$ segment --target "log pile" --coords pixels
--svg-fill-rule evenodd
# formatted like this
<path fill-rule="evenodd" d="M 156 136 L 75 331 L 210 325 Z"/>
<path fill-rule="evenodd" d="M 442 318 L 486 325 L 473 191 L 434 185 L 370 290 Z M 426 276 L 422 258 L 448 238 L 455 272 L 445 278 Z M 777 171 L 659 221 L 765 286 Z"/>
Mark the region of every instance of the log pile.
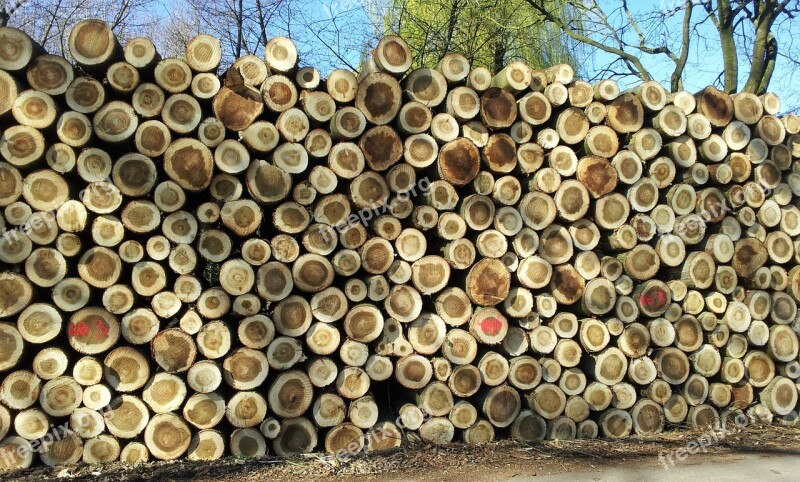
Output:
<path fill-rule="evenodd" d="M 337 69 L 323 80 L 313 67 L 299 67 L 295 45 L 287 38 L 272 38 L 263 58 L 247 54 L 218 76 L 221 54 L 219 41 L 204 34 L 187 43 L 185 58 L 161 58 L 151 41 L 139 37 L 122 46 L 104 22 L 79 22 L 68 38 L 75 64 L 47 53 L 19 29 L 0 28 L 0 208 L 0 470 L 46 465 L 163 459 L 213 460 L 227 454 L 245 457 L 324 450 L 338 455 L 394 448 L 410 438 L 432 443 L 588 438 L 657 433 L 671 427 L 726 423 L 742 416 L 797 420 L 800 277 L 800 119 L 777 116 L 781 103 L 776 95 L 727 94 L 714 88 L 670 94 L 653 81 L 623 92 L 615 81 L 581 82 L 567 64 L 538 71 L 516 61 L 494 74 L 453 52 L 433 68 L 413 68 L 409 45 L 394 35 L 381 40 L 359 74 Z"/>

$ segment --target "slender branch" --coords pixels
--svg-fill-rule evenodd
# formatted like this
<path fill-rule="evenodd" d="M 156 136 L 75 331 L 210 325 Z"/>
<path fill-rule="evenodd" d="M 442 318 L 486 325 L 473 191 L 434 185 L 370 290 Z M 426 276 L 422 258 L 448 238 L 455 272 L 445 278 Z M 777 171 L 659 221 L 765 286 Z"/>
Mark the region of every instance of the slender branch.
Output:
<path fill-rule="evenodd" d="M 349 70 L 358 71 L 357 66 L 352 65 L 341 53 L 340 49 L 338 48 L 341 44 L 340 33 L 341 35 L 341 30 L 337 24 L 337 16 L 330 19 L 333 26 L 337 39 L 335 48 L 328 43 L 320 34 L 321 29 L 310 28 L 308 29 L 315 38 L 319 41 L 333 54 L 336 59 L 344 64 Z"/>
<path fill-rule="evenodd" d="M 0 9 L 0 26 L 7 26 L 10 19 L 13 14 L 27 3 L 27 0 L 17 0 L 9 9 L 8 6 L 7 1 L 4 0 L 2 9 Z"/>
<path fill-rule="evenodd" d="M 550 12 L 546 7 L 535 0 L 525 0 L 530 5 L 547 20 L 559 27 L 564 34 L 573 39 L 591 46 L 608 53 L 616 55 L 638 72 L 638 76 L 643 80 L 652 80 L 651 76 L 638 57 L 620 48 L 610 46 L 597 41 L 596 40 L 573 29 L 559 17 Z"/>
<path fill-rule="evenodd" d="M 708 14 L 708 16 L 712 21 L 715 27 L 719 30 L 721 27 L 720 21 L 716 14 L 716 12 L 712 4 L 711 0 L 706 0 L 702 2 L 702 4 Z"/>
<path fill-rule="evenodd" d="M 774 36 L 770 33 L 769 37 L 766 58 L 766 64 L 760 84 L 756 93 L 762 95 L 767 92 L 774 71 L 779 49 L 778 43 Z"/>
<path fill-rule="evenodd" d="M 676 62 L 676 66 L 671 76 L 671 88 L 674 93 L 683 89 L 683 84 L 682 77 L 688 58 L 689 50 L 691 39 L 691 19 L 694 8 L 691 0 L 685 0 L 684 15 L 682 26 L 682 39 L 680 56 Z"/>

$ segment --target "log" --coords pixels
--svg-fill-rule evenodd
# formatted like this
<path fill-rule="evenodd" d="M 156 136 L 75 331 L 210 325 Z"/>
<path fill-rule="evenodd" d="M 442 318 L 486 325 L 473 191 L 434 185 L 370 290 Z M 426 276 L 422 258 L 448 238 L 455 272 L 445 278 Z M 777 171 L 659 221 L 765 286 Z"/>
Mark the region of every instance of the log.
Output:
<path fill-rule="evenodd" d="M 565 394 L 570 396 L 572 401 L 568 401 L 567 411 L 572 406 L 573 408 L 577 407 L 582 414 L 583 411 L 585 401 L 581 400 L 573 400 L 575 395 L 582 394 L 586 387 L 586 378 L 584 374 L 580 369 L 575 368 L 571 368 L 562 372 L 561 378 L 559 380 L 559 386 Z M 581 421 L 587 417 L 582 417 L 580 421 Z"/>
<path fill-rule="evenodd" d="M 84 443 L 80 437 L 75 433 L 71 433 L 49 445 L 47 451 L 40 454 L 40 458 L 45 465 L 53 467 L 53 466 L 68 465 L 77 463 L 82 457 L 84 449 Z"/>
<path fill-rule="evenodd" d="M 231 425 L 238 428 L 250 428 L 258 425 L 264 420 L 267 407 L 267 401 L 259 394 L 255 392 L 238 392 L 229 400 L 225 413 L 226 418 Z"/>
<path fill-rule="evenodd" d="M 477 121 L 473 120 L 466 123 L 462 126 L 462 135 L 473 142 L 476 146 L 481 147 L 487 143 L 489 134 L 485 126 Z M 525 144 L 531 148 L 536 145 L 528 143 L 529 144 Z M 420 136 L 425 136 L 425 134 L 420 134 Z"/>
<path fill-rule="evenodd" d="M 156 414 L 148 423 L 144 435 L 144 441 L 150 453 L 156 458 L 162 460 L 173 460 L 178 458 L 184 454 L 188 449 L 191 442 L 191 433 L 187 425 L 177 415 L 170 413 Z"/>
<path fill-rule="evenodd" d="M 318 70 L 313 67 L 304 67 L 297 70 L 295 77 L 295 79 L 298 85 L 303 89 L 313 90 L 320 86 L 320 75 Z"/>
<path fill-rule="evenodd" d="M 404 89 L 406 93 L 411 100 L 420 102 L 430 107 L 435 107 L 441 104 L 445 100 L 447 93 L 447 83 L 445 77 L 437 70 L 425 68 L 417 68 L 410 72 L 404 81 Z"/>
<path fill-rule="evenodd" d="M 439 142 L 448 142 L 458 138 L 459 128 L 458 121 L 452 115 L 445 113 L 441 113 L 434 116 L 431 121 L 430 131 L 435 140 Z"/>
<path fill-rule="evenodd" d="M 470 73 L 470 64 L 468 59 L 462 54 L 452 52 L 444 55 L 437 65 L 437 68 L 450 83 L 457 83 L 466 79 Z"/>
<path fill-rule="evenodd" d="M 609 409 L 601 414 L 598 424 L 602 430 L 604 436 L 611 438 L 621 438 L 629 435 L 633 428 L 633 421 L 630 414 L 626 411 L 618 409 Z"/>
<path fill-rule="evenodd" d="M 676 348 L 665 348 L 656 352 L 653 358 L 660 377 L 669 383 L 676 385 L 682 383 L 688 378 L 690 366 L 689 361 L 685 354 L 680 350 Z"/>
<path fill-rule="evenodd" d="M 161 116 L 164 123 L 174 132 L 180 134 L 186 134 L 195 130 L 198 126 L 202 117 L 202 111 L 199 103 L 194 97 L 187 94 L 179 93 L 169 96 L 166 100 L 161 111 Z"/>
<path fill-rule="evenodd" d="M 433 118 L 430 110 L 425 104 L 415 101 L 403 103 L 397 116 L 396 124 L 399 130 L 404 133 L 410 135 L 422 134 L 430 127 Z M 451 114 L 457 110 L 469 115 L 470 109 L 475 110 L 477 107 L 477 102 L 475 107 L 470 107 L 470 95 L 468 91 L 457 98 L 451 93 L 448 101 L 449 109 L 453 111 Z M 475 116 L 477 114 L 473 114 L 470 118 Z"/>
<path fill-rule="evenodd" d="M 23 31 L 13 27 L 3 26 L 1 33 L 3 41 L 10 46 L 8 50 L 3 56 L 0 62 L 0 67 L 3 71 L 14 72 L 20 71 L 28 66 L 34 56 L 40 53 L 42 48 L 38 45 Z"/>
<path fill-rule="evenodd" d="M 132 65 L 127 62 L 116 62 L 109 67 L 107 71 L 106 77 L 112 89 L 116 92 L 123 94 L 130 94 L 137 88 L 140 82 L 140 78 L 139 71 Z"/>
<path fill-rule="evenodd" d="M 74 431 L 82 438 L 89 439 L 100 435 L 105 428 L 105 422 L 102 415 L 99 412 L 83 407 L 77 409 L 71 414 L 69 423 L 70 429 Z M 39 438 L 45 435 L 43 432 L 42 434 L 35 438 Z M 47 427 L 46 422 L 42 427 Z"/>
<path fill-rule="evenodd" d="M 511 426 L 512 438 L 519 441 L 530 442 L 544 439 L 546 434 L 546 420 L 530 410 L 521 410 L 520 414 Z"/>
<path fill-rule="evenodd" d="M 354 139 L 361 135 L 364 131 L 366 127 L 366 119 L 364 115 L 360 110 L 353 107 L 345 107 L 337 110 L 330 122 L 330 126 L 331 136 L 335 139 L 341 139 L 345 140 Z"/>
<path fill-rule="evenodd" d="M 476 408 L 469 401 L 461 400 L 456 402 L 448 415 L 448 418 L 455 428 L 463 430 L 472 426 L 476 423 L 478 415 Z"/>
<path fill-rule="evenodd" d="M 229 328 L 224 324 L 218 321 L 214 321 L 203 326 L 197 336 L 196 342 L 198 351 L 204 356 L 211 359 L 217 359 L 223 357 L 230 351 L 231 345 L 231 334 Z M 200 314 L 209 318 L 216 318 L 217 316 L 210 307 L 222 306 L 225 311 L 230 308 L 229 300 L 222 290 L 214 289 L 204 291 L 199 300 L 201 307 L 199 310 Z M 194 354 L 191 352 L 186 355 L 189 359 L 185 361 L 191 365 L 194 360 Z M 185 368 L 181 367 L 174 371 L 185 371 Z"/>
<path fill-rule="evenodd" d="M 69 415 L 81 404 L 83 388 L 71 377 L 67 376 L 62 376 L 50 380 L 42 386 L 39 399 L 42 410 L 48 415 L 55 417 L 63 417 Z"/>
<path fill-rule="evenodd" d="M 186 90 L 190 87 L 192 79 L 192 72 L 188 64 L 183 60 L 176 58 L 168 58 L 160 61 L 155 67 L 153 75 L 156 84 L 166 92 L 174 94 L 180 93 Z"/>
<path fill-rule="evenodd" d="M 326 393 L 320 396 L 314 403 L 313 410 L 314 422 L 320 427 L 334 427 L 344 422 L 347 414 L 347 410 L 344 400 L 336 394 Z"/>
<path fill-rule="evenodd" d="M 88 71 L 96 71 L 110 63 L 122 53 L 122 49 L 110 27 L 105 23 L 99 20 L 83 20 L 75 25 L 70 32 L 68 42 L 69 51 L 73 59 L 82 67 Z"/>
<path fill-rule="evenodd" d="M 392 121 L 397 115 L 401 106 L 401 88 L 399 83 L 390 75 L 383 73 L 377 72 L 368 75 L 359 81 L 355 102 L 356 107 L 361 111 L 369 122 L 378 125 L 383 125 Z"/>
<path fill-rule="evenodd" d="M 733 101 L 729 95 L 710 86 L 696 93 L 695 97 L 697 102 L 697 112 L 705 116 L 714 127 L 724 127 L 732 120 L 735 110 Z"/>
<path fill-rule="evenodd" d="M 203 34 L 196 36 L 189 41 L 186 46 L 185 57 L 186 62 L 191 69 L 196 72 L 208 72 L 215 71 L 219 65 L 221 59 L 222 53 L 219 40 L 209 35 Z"/>
<path fill-rule="evenodd" d="M 649 160 L 656 157 L 659 153 L 661 149 L 663 141 L 660 134 L 654 129 L 645 128 L 638 131 L 632 136 L 630 146 L 631 150 L 639 156 L 643 160 Z"/>
<path fill-rule="evenodd" d="M 785 127 L 781 121 L 776 117 L 772 115 L 765 115 L 760 119 L 756 125 L 755 130 L 756 135 L 764 141 L 769 146 L 775 146 L 784 142 L 786 135 Z"/>
<path fill-rule="evenodd" d="M 557 82 L 548 83 L 543 92 L 549 103 L 556 107 L 563 106 L 569 99 L 569 92 L 567 88 L 563 83 Z"/>
<path fill-rule="evenodd" d="M 207 393 L 196 393 L 189 398 L 184 406 L 182 414 L 185 420 L 195 427 L 201 429 L 207 429 L 215 427 L 226 415 L 226 404 L 224 399 L 214 391 Z M 255 409 L 258 407 L 252 406 L 248 409 Z M 235 403 L 235 400 L 230 401 Z"/>
<path fill-rule="evenodd" d="M 589 123 L 585 113 L 581 110 L 576 108 L 568 108 L 560 113 L 557 119 L 556 126 L 556 130 L 561 141 L 567 144 L 576 144 L 585 140 L 588 144 L 594 144 L 588 135 L 589 131 Z M 596 142 L 600 144 L 612 142 L 610 138 L 601 138 Z"/>
<path fill-rule="evenodd" d="M 515 61 L 508 64 L 492 78 L 491 86 L 510 91 L 516 93 L 524 90 L 530 87 L 532 78 L 530 69 L 523 62 Z"/>
<path fill-rule="evenodd" d="M 325 449 L 329 454 L 346 453 L 357 453 L 364 449 L 364 438 L 362 430 L 351 423 L 346 422 L 337 425 L 326 434 L 325 441 Z"/>
<path fill-rule="evenodd" d="M 521 399 L 519 393 L 514 389 L 506 385 L 500 385 L 479 396 L 481 402 L 482 411 L 492 425 L 497 427 L 504 428 L 510 426 L 521 410 Z"/>
<path fill-rule="evenodd" d="M 591 84 L 581 81 L 577 81 L 568 88 L 570 105 L 583 108 L 588 106 L 594 99 L 595 94 L 593 86 Z"/>
<path fill-rule="evenodd" d="M 338 103 L 343 104 L 348 103 L 355 99 L 358 86 L 358 82 L 356 77 L 352 72 L 342 69 L 334 69 L 329 75 L 326 82 L 327 93 Z"/>
<path fill-rule="evenodd" d="M 635 93 L 647 110 L 656 112 L 660 111 L 665 107 L 667 100 L 667 94 L 662 86 L 658 82 L 652 81 L 647 81 L 633 89 Z"/>
<path fill-rule="evenodd" d="M 403 145 L 401 139 L 393 129 L 387 126 L 379 126 L 366 131 L 361 138 L 359 143 L 364 159 L 369 167 L 376 171 L 385 171 L 401 160 L 403 149 Z"/>
<path fill-rule="evenodd" d="M 473 180 L 479 171 L 479 156 L 477 148 L 471 142 L 463 138 L 446 143 L 439 152 L 437 164 L 440 176 L 445 180 L 454 185 L 458 186 L 462 186 L 467 184 Z"/>
<path fill-rule="evenodd" d="M 606 118 L 609 126 L 616 131 L 621 134 L 633 133 L 642 128 L 644 121 L 644 107 L 638 97 L 631 93 L 625 93 L 614 99 L 608 108 L 608 112 Z"/>
<path fill-rule="evenodd" d="M 38 352 L 32 362 L 33 371 L 36 375 L 45 380 L 51 380 L 64 374 L 68 365 L 68 360 L 66 352 L 59 348 L 46 348 Z"/>
<path fill-rule="evenodd" d="M 509 92 L 493 87 L 488 89 L 482 94 L 480 112 L 483 123 L 490 129 L 494 129 L 510 127 L 516 119 L 517 111 L 514 98 Z"/>
<path fill-rule="evenodd" d="M 0 155 L 13 166 L 18 167 L 24 167 L 36 162 L 45 154 L 45 144 L 42 134 L 37 130 L 31 127 L 15 125 L 6 129 L 2 136 L 3 141 L 0 145 Z"/>
<path fill-rule="evenodd" d="M 566 404 L 566 398 L 563 392 L 555 385 L 548 383 L 540 384 L 540 385 L 526 397 L 529 407 L 538 415 L 547 420 L 552 420 L 559 416 L 564 411 Z"/>
<path fill-rule="evenodd" d="M 167 413 L 173 411 L 177 411 L 182 405 L 187 393 L 185 382 L 180 378 L 174 375 L 163 373 L 158 373 L 150 379 L 144 387 L 142 398 L 145 403 L 147 403 L 154 413 Z"/>
<path fill-rule="evenodd" d="M 225 443 L 222 434 L 215 430 L 202 430 L 194 434 L 187 450 L 187 459 L 195 461 L 199 460 L 208 461 L 217 460 L 223 455 L 225 448 Z M 241 447 L 241 442 L 237 442 L 237 447 Z M 241 448 L 238 448 L 239 455 L 241 455 Z M 242 439 L 240 434 L 239 440 Z"/>
<path fill-rule="evenodd" d="M 688 125 L 687 114 L 677 104 L 664 106 L 653 119 L 654 128 L 663 136 L 672 138 L 681 136 L 686 132 Z"/>
<path fill-rule="evenodd" d="M 612 129 L 606 126 L 593 126 L 584 137 L 584 144 L 586 151 L 593 155 L 607 158 L 611 158 L 615 156 L 619 148 L 619 143 L 617 135 Z M 640 135 L 638 132 L 634 142 L 644 142 L 639 140 Z M 638 152 L 642 149 L 634 149 Z"/>
<path fill-rule="evenodd" d="M 422 441 L 428 443 L 436 445 L 443 445 L 452 442 L 455 432 L 453 425 L 448 419 L 441 417 L 433 417 L 422 424 L 419 429 L 419 434 Z"/>
<path fill-rule="evenodd" d="M 310 380 L 304 372 L 297 370 L 292 370 L 280 374 L 270 386 L 268 398 L 268 403 L 272 410 L 278 415 L 282 417 L 296 417 L 303 414 L 311 405 L 313 397 L 312 385 Z"/>
<path fill-rule="evenodd" d="M 797 403 L 797 391 L 792 380 L 779 376 L 774 378 L 764 389 L 760 394 L 760 401 L 772 412 L 781 415 L 785 415 L 791 412 Z"/>
<path fill-rule="evenodd" d="M 117 143 L 124 142 L 131 138 L 138 127 L 138 120 L 131 105 L 121 101 L 113 101 L 104 105 L 98 110 L 93 119 L 93 129 L 98 138 L 107 142 Z"/>
<path fill-rule="evenodd" d="M 166 151 L 172 140 L 172 136 L 167 125 L 159 121 L 151 120 L 140 124 L 136 131 L 134 138 L 137 150 L 143 155 L 151 157 L 156 157 L 161 155 Z"/>
<path fill-rule="evenodd" d="M 59 112 L 52 97 L 45 93 L 34 90 L 27 90 L 20 93 L 17 97 L 12 106 L 11 111 L 14 118 L 19 124 L 37 129 L 46 129 L 53 125 Z"/>
<path fill-rule="evenodd" d="M 136 37 L 128 40 L 124 48 L 124 55 L 125 61 L 134 66 L 135 68 L 144 70 L 152 68 L 160 60 L 160 56 L 154 44 L 150 39 L 143 37 Z"/>
<path fill-rule="evenodd" d="M 743 239 L 734 242 L 734 253 L 732 265 L 738 276 L 747 278 L 753 275 L 766 261 L 768 253 L 766 248 L 761 242 L 756 239 Z"/>
<path fill-rule="evenodd" d="M 217 389 L 222 382 L 222 373 L 220 367 L 216 362 L 209 360 L 201 360 L 192 365 L 187 372 L 187 383 L 191 389 L 199 393 L 210 393 Z"/>
<path fill-rule="evenodd" d="M 584 111 L 591 124 L 599 124 L 603 122 L 606 117 L 607 113 L 607 109 L 606 105 L 600 102 L 594 101 L 587 106 Z"/>
<path fill-rule="evenodd" d="M 478 92 L 482 92 L 488 89 L 491 85 L 492 75 L 490 71 L 484 67 L 474 67 L 469 73 L 466 79 L 466 85 Z"/>
<path fill-rule="evenodd" d="M 58 56 L 45 54 L 37 57 L 31 61 L 28 65 L 25 77 L 30 87 L 38 91 L 52 96 L 64 94 L 74 78 L 74 72 L 71 64 L 65 59 Z"/>
<path fill-rule="evenodd" d="M 605 79 L 598 82 L 593 86 L 594 94 L 598 99 L 605 101 L 611 101 L 620 95 L 620 88 L 617 82 L 612 79 Z"/>
<path fill-rule="evenodd" d="M 111 388 L 119 392 L 131 392 L 143 387 L 148 380 L 149 376 L 149 365 L 143 355 L 138 351 L 134 349 L 126 347 L 118 347 L 111 351 L 106 357 L 104 361 L 104 376 L 105 380 Z"/>
<path fill-rule="evenodd" d="M 147 118 L 151 118 L 160 115 L 163 107 L 166 100 L 166 96 L 162 88 L 155 84 L 151 83 L 141 83 L 135 90 L 131 99 L 131 104 L 136 113 Z M 97 87 L 88 80 L 79 84 L 81 91 L 75 93 L 75 97 L 83 104 L 87 105 L 78 111 L 85 113 L 93 112 L 100 108 L 104 100 L 102 86 Z M 99 94 L 88 89 L 99 89 Z M 95 107 L 88 102 L 95 102 L 99 104 Z M 79 78 L 73 83 L 73 87 L 81 79 Z M 70 97 L 69 90 L 67 96 Z"/>
<path fill-rule="evenodd" d="M 281 427 L 281 431 L 273 443 L 273 448 L 276 454 L 284 457 L 300 453 L 307 453 L 312 451 L 317 445 L 317 433 L 311 421 L 302 417 L 284 421 Z"/>
<path fill-rule="evenodd" d="M 226 128 L 234 130 L 246 130 L 264 110 L 264 102 L 258 90 L 245 84 L 244 78 L 236 70 L 230 70 L 227 75 L 225 83 L 213 98 L 212 106 L 215 117 L 219 119 Z"/>

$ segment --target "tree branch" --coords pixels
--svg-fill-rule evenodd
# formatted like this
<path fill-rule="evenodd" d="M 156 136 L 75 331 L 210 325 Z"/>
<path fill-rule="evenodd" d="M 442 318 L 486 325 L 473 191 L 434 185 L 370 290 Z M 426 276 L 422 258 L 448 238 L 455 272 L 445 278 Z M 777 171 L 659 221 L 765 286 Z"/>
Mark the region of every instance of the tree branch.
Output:
<path fill-rule="evenodd" d="M 651 80 L 651 76 L 638 57 L 620 48 L 610 46 L 597 41 L 596 40 L 573 29 L 559 17 L 553 14 L 536 0 L 524 0 L 548 21 L 556 25 L 564 34 L 573 39 L 591 46 L 608 53 L 616 55 L 619 57 L 636 71 L 638 76 L 644 81 Z M 607 17 L 602 13 L 594 12 L 607 22 Z"/>
<path fill-rule="evenodd" d="M 779 49 L 778 43 L 774 36 L 770 34 L 768 42 L 768 45 L 766 57 L 766 66 L 758 89 L 756 93 L 759 95 L 764 95 L 767 91 L 774 71 Z"/>
<path fill-rule="evenodd" d="M 685 0 L 684 11 L 684 15 L 682 29 L 681 52 L 679 57 L 676 61 L 676 65 L 671 77 L 671 89 L 673 93 L 683 89 L 682 77 L 688 58 L 689 50 L 691 39 L 690 33 L 691 31 L 691 19 L 694 8 L 691 0 Z"/>
<path fill-rule="evenodd" d="M 769 61 L 768 56 L 770 55 L 769 46 L 772 26 L 775 20 L 776 16 L 780 14 L 789 2 L 789 0 L 784 0 L 778 4 L 773 0 L 765 0 L 759 13 L 755 20 L 755 39 L 752 49 L 752 62 L 750 72 L 747 81 L 742 91 L 756 93 L 764 83 Z M 767 80 L 765 88 L 768 86 L 769 81 Z"/>

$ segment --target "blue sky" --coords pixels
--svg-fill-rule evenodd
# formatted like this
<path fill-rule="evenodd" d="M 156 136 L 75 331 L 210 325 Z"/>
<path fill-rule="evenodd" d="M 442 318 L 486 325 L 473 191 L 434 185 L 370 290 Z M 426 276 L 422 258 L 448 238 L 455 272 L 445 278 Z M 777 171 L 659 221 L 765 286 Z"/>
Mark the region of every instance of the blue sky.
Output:
<path fill-rule="evenodd" d="M 777 93 L 781 97 L 783 110 L 787 111 L 800 108 L 800 75 L 796 72 L 797 68 L 786 56 L 800 62 L 799 51 L 793 40 L 800 35 L 800 20 L 788 20 L 773 30 L 779 43 L 779 58 L 770 85 L 770 90 Z M 722 58 L 717 33 L 710 21 L 708 21 L 697 29 L 697 36 L 693 37 L 684 81 L 686 90 L 696 92 L 715 81 L 722 69 Z M 664 56 L 656 57 L 642 55 L 640 57 L 647 68 L 658 80 L 667 85 L 675 65 Z M 651 11 L 655 9 L 670 10 L 683 3 L 682 0 L 635 0 L 629 3 L 634 13 Z M 743 52 L 740 56 L 739 65 L 740 87 L 744 85 L 749 72 L 750 57 Z M 596 51 L 591 57 L 591 63 L 596 69 L 613 60 L 612 55 Z M 670 39 L 677 41 L 680 37 L 680 23 L 682 19 L 682 14 L 669 21 Z M 619 1 L 609 1 L 599 0 L 602 5 L 618 5 Z M 704 19 L 699 8 L 695 12 L 693 18 Z"/>
<path fill-rule="evenodd" d="M 779 94 L 782 100 L 783 111 L 800 110 L 800 78 L 798 65 L 789 59 L 800 62 L 800 48 L 794 44 L 794 39 L 800 37 L 800 20 L 787 20 L 773 29 L 779 44 L 780 54 L 769 90 Z M 686 90 L 695 92 L 716 81 L 722 70 L 722 60 L 717 33 L 711 22 L 707 20 L 693 34 L 684 81 Z M 587 46 L 583 51 L 582 76 L 589 78 L 615 60 L 615 56 Z M 665 56 L 639 55 L 645 66 L 657 80 L 668 86 L 674 64 Z M 683 4 L 683 0 L 634 0 L 629 2 L 634 15 L 675 10 Z M 654 29 L 648 32 L 644 23 L 640 24 L 647 34 L 660 38 L 661 33 L 668 35 L 668 42 L 677 48 L 680 35 L 681 13 L 666 20 L 666 30 Z M 371 29 L 360 0 L 344 0 L 344 5 L 352 7 L 348 14 L 354 24 L 362 24 L 364 29 Z M 739 66 L 740 86 L 744 86 L 749 70 L 750 59 L 746 49 L 742 49 Z M 609 12 L 621 4 L 618 0 L 599 0 L 600 5 Z M 621 26 L 627 23 L 620 12 L 611 17 L 613 24 Z M 336 10 L 337 0 L 311 0 L 320 5 L 332 5 Z M 696 8 L 692 18 L 700 20 L 706 18 L 700 8 Z M 635 83 L 635 79 L 624 79 L 623 84 Z"/>
<path fill-rule="evenodd" d="M 316 66 L 324 75 L 334 68 L 359 65 L 361 53 L 360 46 L 367 42 L 375 42 L 378 38 L 370 18 L 376 19 L 375 10 L 390 4 L 391 0 L 294 0 L 295 13 L 290 16 L 289 35 L 298 44 L 303 64 Z M 800 35 L 800 20 L 785 22 L 774 30 L 781 54 L 769 90 L 780 94 L 784 111 L 800 109 L 800 75 L 795 71 L 800 69 L 787 58 L 800 62 L 800 46 L 794 46 L 794 39 Z M 693 38 L 684 80 L 686 90 L 697 92 L 717 79 L 723 67 L 717 34 L 710 20 L 698 27 Z M 579 73 L 588 80 L 616 59 L 614 56 L 590 47 L 582 47 Z M 674 65 L 666 56 L 639 55 L 645 66 L 657 80 L 667 85 Z M 649 12 L 670 11 L 681 5 L 684 0 L 630 0 L 630 6 L 635 16 Z M 664 34 L 675 49 L 679 46 L 681 13 L 666 21 L 666 30 L 653 28 L 648 31 L 645 22 L 641 24 L 646 35 L 660 38 Z M 740 86 L 744 85 L 749 69 L 748 53 L 743 50 L 739 60 Z M 620 4 L 620 0 L 597 0 L 608 13 Z M 628 23 L 618 10 L 611 18 L 612 24 L 621 26 Z M 166 6 L 179 5 L 183 0 L 164 0 Z M 702 19 L 704 13 L 697 7 L 693 18 Z M 277 26 L 275 34 L 285 34 L 286 26 Z M 620 81 L 625 85 L 635 84 L 635 79 L 630 78 Z M 633 35 L 629 28 L 628 35 Z"/>

